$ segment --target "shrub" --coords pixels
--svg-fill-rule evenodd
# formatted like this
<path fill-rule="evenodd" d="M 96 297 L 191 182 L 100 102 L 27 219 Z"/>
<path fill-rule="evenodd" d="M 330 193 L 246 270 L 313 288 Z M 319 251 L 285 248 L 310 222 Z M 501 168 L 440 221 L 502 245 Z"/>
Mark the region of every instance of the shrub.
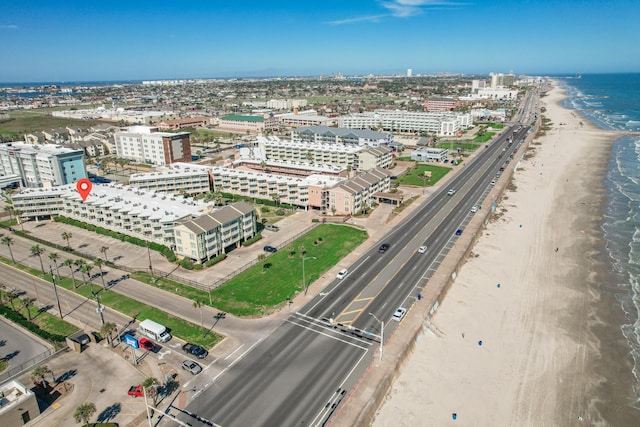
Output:
<path fill-rule="evenodd" d="M 284 209 L 280 209 L 276 210 L 275 214 L 278 216 L 284 216 L 285 214 L 285 213 Z"/>
<path fill-rule="evenodd" d="M 10 320 L 21 325 L 42 338 L 55 342 L 65 342 L 65 337 L 57 334 L 53 334 L 41 329 L 35 324 L 27 320 L 24 316 L 19 313 L 14 311 L 8 307 L 0 306 L 0 314 Z"/>
<path fill-rule="evenodd" d="M 249 246 L 257 241 L 258 241 L 263 238 L 262 237 L 261 233 L 257 233 L 255 236 L 249 239 L 248 239 L 242 243 L 242 246 Z"/>
<path fill-rule="evenodd" d="M 206 267 L 210 267 L 223 260 L 226 259 L 227 255 L 223 253 L 215 257 L 210 260 L 208 260 L 205 264 Z"/>
<path fill-rule="evenodd" d="M 189 270 L 193 270 L 194 266 L 194 264 L 192 260 L 188 258 L 185 258 L 180 261 L 180 265 L 184 268 Z"/>
<path fill-rule="evenodd" d="M 313 218 L 311 222 L 314 223 L 318 223 L 319 221 L 319 219 L 317 218 Z"/>
<path fill-rule="evenodd" d="M 262 207 L 261 208 L 261 212 L 266 213 L 270 212 L 270 211 L 269 207 L 264 206 Z"/>

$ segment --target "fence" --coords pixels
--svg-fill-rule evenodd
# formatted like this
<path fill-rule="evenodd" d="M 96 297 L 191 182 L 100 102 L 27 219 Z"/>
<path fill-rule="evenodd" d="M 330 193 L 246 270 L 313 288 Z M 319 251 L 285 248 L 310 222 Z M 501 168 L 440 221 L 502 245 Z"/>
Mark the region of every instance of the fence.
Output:
<path fill-rule="evenodd" d="M 53 354 L 51 350 L 45 350 L 44 352 L 21 364 L 17 366 L 11 368 L 5 371 L 0 374 L 0 384 L 11 378 L 29 369 L 39 363 L 45 360 Z"/>

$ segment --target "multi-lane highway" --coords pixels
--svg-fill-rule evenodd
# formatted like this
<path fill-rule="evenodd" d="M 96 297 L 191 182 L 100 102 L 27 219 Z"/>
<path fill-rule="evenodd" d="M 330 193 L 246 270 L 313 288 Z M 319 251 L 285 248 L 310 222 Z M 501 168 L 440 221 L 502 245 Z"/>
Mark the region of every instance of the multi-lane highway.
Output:
<path fill-rule="evenodd" d="M 456 239 L 456 230 L 463 230 L 473 213 L 469 210 L 486 196 L 497 173 L 518 147 L 529 129 L 518 125 L 507 129 L 465 166 L 458 166 L 459 171 L 449 182 L 380 241 L 390 243 L 390 248 L 381 254 L 377 245 L 358 259 L 349 269 L 349 275 L 341 280 L 336 280 L 298 312 L 293 314 L 270 336 L 252 347 L 234 363 L 215 373 L 213 380 L 184 411 L 171 408 L 181 421 L 190 425 L 253 426 L 322 426 L 330 420 L 371 361 L 379 347 L 381 321 L 384 322 L 384 337 L 388 335 L 399 323 L 391 321 L 392 314 L 400 305 L 409 309 L 437 266 Z M 429 248 L 424 255 L 416 252 L 422 244 Z M 455 194 L 447 195 L 448 189 L 455 189 Z"/>

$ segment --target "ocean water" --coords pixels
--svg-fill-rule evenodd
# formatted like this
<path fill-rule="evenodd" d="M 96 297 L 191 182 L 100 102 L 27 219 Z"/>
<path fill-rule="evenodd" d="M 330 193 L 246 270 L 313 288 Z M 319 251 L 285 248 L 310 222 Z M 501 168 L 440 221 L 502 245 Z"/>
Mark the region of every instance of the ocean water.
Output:
<path fill-rule="evenodd" d="M 568 97 L 564 102 L 565 107 L 578 111 L 594 124 L 603 129 L 634 132 L 639 134 L 624 135 L 614 142 L 605 179 L 606 199 L 602 225 L 607 249 L 616 276 L 620 278 L 620 283 L 616 283 L 616 296 L 625 314 L 626 321 L 621 330 L 627 342 L 634 364 L 632 372 L 636 380 L 635 401 L 640 401 L 640 72 L 632 74 L 599 74 L 583 75 L 579 78 L 560 79 L 566 90 Z"/>

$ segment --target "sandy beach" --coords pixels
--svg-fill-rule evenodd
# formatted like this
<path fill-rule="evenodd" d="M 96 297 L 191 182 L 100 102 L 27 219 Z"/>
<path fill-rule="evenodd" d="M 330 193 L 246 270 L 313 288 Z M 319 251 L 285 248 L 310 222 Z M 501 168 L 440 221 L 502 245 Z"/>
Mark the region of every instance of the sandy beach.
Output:
<path fill-rule="evenodd" d="M 617 280 L 609 274 L 600 225 L 604 195 L 602 177 L 606 172 L 611 143 L 618 135 L 594 127 L 578 114 L 559 105 L 564 96 L 561 89 L 555 86 L 541 100 L 543 115 L 551 120 L 551 129 L 535 140 L 520 163 L 498 207 L 438 311 L 431 319 L 435 332 L 423 335 L 376 417 L 373 426 L 440 426 L 447 425 L 504 426 L 637 425 L 638 415 L 625 404 L 631 387 L 630 361 L 620 329 L 622 311 L 605 284 Z"/>

